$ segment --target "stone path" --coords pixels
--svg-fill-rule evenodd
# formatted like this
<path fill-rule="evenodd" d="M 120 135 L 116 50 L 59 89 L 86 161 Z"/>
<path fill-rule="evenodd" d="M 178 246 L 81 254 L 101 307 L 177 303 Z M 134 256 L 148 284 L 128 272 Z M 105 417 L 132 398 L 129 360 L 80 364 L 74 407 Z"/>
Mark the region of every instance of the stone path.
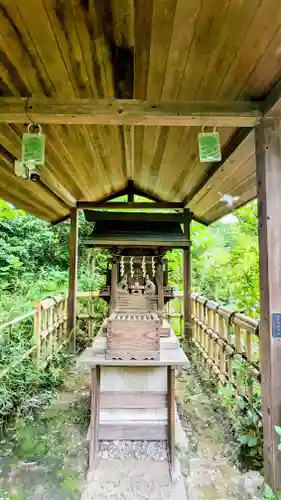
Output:
<path fill-rule="evenodd" d="M 56 401 L 43 411 L 35 418 L 19 419 L 10 431 L 6 439 L 1 442 L 0 467 L 0 500 L 108 500 L 159 500 L 163 499 L 180 500 L 183 493 L 183 482 L 177 486 L 172 486 L 167 483 L 169 477 L 164 447 L 160 455 L 154 453 L 156 460 L 151 460 L 151 456 L 141 460 L 135 460 L 136 454 L 129 454 L 127 460 L 118 460 L 114 453 L 112 461 L 102 460 L 95 482 L 85 485 L 87 458 L 87 449 L 85 440 L 86 430 L 88 426 L 88 382 L 87 375 L 73 371 L 66 380 L 65 387 Z M 191 371 L 177 380 L 177 399 L 180 418 L 189 442 L 189 448 L 183 448 L 179 454 L 188 500 L 256 500 L 264 497 L 258 491 L 262 481 L 260 475 L 255 472 L 241 473 L 230 461 L 233 445 L 222 418 L 215 410 L 212 400 L 204 392 L 197 377 Z"/>
<path fill-rule="evenodd" d="M 86 488 L 80 500 L 182 500 L 186 500 L 185 487 L 182 479 L 179 483 L 171 483 L 168 465 L 166 461 L 126 459 L 124 460 L 112 459 L 114 460 L 101 460 L 96 472 L 93 480 Z"/>

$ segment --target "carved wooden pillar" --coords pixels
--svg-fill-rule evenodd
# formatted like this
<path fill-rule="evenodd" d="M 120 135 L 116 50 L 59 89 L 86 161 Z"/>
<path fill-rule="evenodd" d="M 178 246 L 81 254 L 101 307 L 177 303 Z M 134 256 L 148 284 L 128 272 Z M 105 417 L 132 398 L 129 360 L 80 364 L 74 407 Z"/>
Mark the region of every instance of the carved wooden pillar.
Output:
<path fill-rule="evenodd" d="M 280 195 L 281 183 L 281 121 L 277 119 L 264 119 L 256 128 L 255 134 L 256 148 L 257 186 L 259 227 L 260 265 L 261 313 L 260 326 L 260 355 L 262 398 L 262 408 L 264 432 L 264 460 L 265 480 L 275 490 L 281 487 L 281 453 L 278 449 L 279 438 L 275 431 L 274 426 L 281 426 L 281 291 L 281 199 Z"/>
<path fill-rule="evenodd" d="M 75 334 L 76 322 L 76 312 L 77 290 L 77 276 L 78 254 L 78 211 L 76 207 L 71 209 L 70 224 L 69 249 L 69 282 L 68 305 L 68 312 L 67 325 L 68 337 L 73 331 L 72 341 L 72 345 L 73 351 L 75 351 L 76 345 L 76 338 Z"/>

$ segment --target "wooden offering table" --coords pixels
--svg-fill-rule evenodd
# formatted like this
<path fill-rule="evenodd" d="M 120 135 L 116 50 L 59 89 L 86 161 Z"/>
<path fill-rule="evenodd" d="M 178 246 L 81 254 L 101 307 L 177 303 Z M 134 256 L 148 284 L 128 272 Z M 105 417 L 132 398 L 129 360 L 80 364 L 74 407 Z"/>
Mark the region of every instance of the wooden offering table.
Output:
<path fill-rule="evenodd" d="M 79 363 L 90 367 L 92 374 L 91 401 L 91 416 L 88 434 L 89 448 L 89 474 L 93 472 L 97 464 L 99 453 L 99 442 L 104 441 L 166 441 L 172 481 L 177 479 L 177 472 L 175 452 L 176 442 L 176 428 L 180 425 L 175 404 L 175 369 L 180 366 L 187 366 L 188 361 L 175 336 L 171 330 L 169 337 L 160 337 L 160 354 L 159 359 L 109 359 L 106 355 L 106 321 L 91 347 L 86 349 L 80 358 Z"/>

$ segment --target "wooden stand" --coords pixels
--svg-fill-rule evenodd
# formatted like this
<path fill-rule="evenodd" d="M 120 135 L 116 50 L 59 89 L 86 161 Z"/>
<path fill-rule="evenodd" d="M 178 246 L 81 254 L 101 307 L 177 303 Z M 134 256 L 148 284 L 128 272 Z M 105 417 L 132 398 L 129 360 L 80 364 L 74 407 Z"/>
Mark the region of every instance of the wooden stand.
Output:
<path fill-rule="evenodd" d="M 89 477 L 92 477 L 98 462 L 98 440 L 115 441 L 131 440 L 167 441 L 170 470 L 172 482 L 177 480 L 176 461 L 176 449 L 175 438 L 177 421 L 175 399 L 175 368 L 180 365 L 187 365 L 188 361 L 179 345 L 177 338 L 172 334 L 170 339 L 163 338 L 161 343 L 159 360 L 118 360 L 106 359 L 105 351 L 106 339 L 101 333 L 94 342 L 93 348 L 87 348 L 80 358 L 80 363 L 88 366 L 92 369 L 91 412 L 90 426 L 88 431 L 89 449 Z"/>

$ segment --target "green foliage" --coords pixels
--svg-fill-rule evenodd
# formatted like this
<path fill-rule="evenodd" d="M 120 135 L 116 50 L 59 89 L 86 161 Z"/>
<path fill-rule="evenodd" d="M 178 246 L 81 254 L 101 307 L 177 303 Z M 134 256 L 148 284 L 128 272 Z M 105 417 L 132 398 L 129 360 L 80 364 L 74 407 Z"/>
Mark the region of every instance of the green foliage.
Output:
<path fill-rule="evenodd" d="M 0 324 L 31 310 L 36 302 L 48 296 L 66 292 L 68 283 L 68 252 L 69 222 L 54 227 L 50 224 L 23 212 L 15 209 L 8 204 L 0 201 Z M 60 351 L 44 371 L 38 370 L 32 359 L 27 358 L 7 373 L 0 381 L 0 431 L 4 430 L 11 418 L 17 414 L 27 417 L 49 397 L 54 388 L 62 382 L 62 369 L 67 359 L 64 352 Z M 98 253 L 96 249 L 85 252 L 83 245 L 83 239 L 92 229 L 92 225 L 87 223 L 81 214 L 80 221 L 79 240 L 79 263 L 78 274 L 79 286 L 81 290 L 97 290 L 103 282 L 103 273 L 107 256 Z M 32 320 L 27 320 L 12 328 L 8 336 L 0 332 L 0 371 L 4 369 L 22 356 L 34 344 Z M 79 347 L 85 347 L 88 340 L 80 329 L 77 337 Z"/>
<path fill-rule="evenodd" d="M 257 219 L 257 205 L 255 201 L 235 211 L 236 221 L 230 223 L 225 220 L 219 221 L 209 227 L 205 227 L 196 222 L 192 223 L 191 231 L 192 245 L 191 251 L 192 261 L 192 290 L 237 310 L 242 311 L 251 316 L 259 316 L 259 259 Z M 175 285 L 178 290 L 182 290 L 182 251 L 174 250 L 169 253 L 170 265 L 170 283 Z"/>

